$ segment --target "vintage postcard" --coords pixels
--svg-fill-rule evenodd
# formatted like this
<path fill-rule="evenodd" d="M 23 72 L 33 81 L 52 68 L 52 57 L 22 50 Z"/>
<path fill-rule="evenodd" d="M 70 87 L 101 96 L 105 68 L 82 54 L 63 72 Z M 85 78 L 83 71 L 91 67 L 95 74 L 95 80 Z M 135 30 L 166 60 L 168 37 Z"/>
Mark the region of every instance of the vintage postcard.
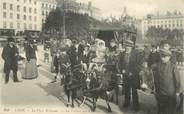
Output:
<path fill-rule="evenodd" d="M 76 114 L 104 114 L 108 113 L 113 114 L 183 114 L 184 106 L 183 104 L 184 90 L 184 0 L 0 0 L 0 98 L 0 114 Z"/>

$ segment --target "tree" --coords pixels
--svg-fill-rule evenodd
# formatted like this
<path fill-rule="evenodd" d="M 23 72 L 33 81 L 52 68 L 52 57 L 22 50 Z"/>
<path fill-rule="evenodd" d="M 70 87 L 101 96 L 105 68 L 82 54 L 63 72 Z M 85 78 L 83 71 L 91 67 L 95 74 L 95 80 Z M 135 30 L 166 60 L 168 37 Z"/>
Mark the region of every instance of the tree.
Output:
<path fill-rule="evenodd" d="M 169 40 L 167 41 L 171 42 L 172 45 L 180 45 L 181 43 L 182 38 L 184 33 L 183 30 L 177 29 L 172 29 L 174 30 L 167 29 L 169 28 L 164 29 L 161 27 L 155 28 L 157 27 L 152 26 L 149 28 L 148 29 L 146 33 L 146 37 L 150 40 L 150 42 L 154 43 L 153 42 L 159 43 L 161 40 Z"/>
<path fill-rule="evenodd" d="M 63 18 L 61 10 L 58 8 L 56 8 L 56 10 L 51 11 L 48 16 L 47 16 L 45 24 L 44 22 L 43 31 L 51 33 L 53 33 L 53 31 L 59 31 L 61 27 L 63 24 L 62 25 Z"/>
<path fill-rule="evenodd" d="M 65 28 L 67 37 L 71 39 L 77 39 L 82 38 L 90 36 L 89 35 L 90 24 L 94 22 L 92 21 L 97 21 L 91 17 L 90 17 L 86 14 L 82 14 L 70 11 L 65 11 L 65 23 L 66 27 Z M 58 8 L 56 8 L 56 10 L 51 11 L 49 14 L 43 27 L 43 31 L 46 33 L 55 34 L 55 33 L 59 33 L 59 36 L 63 36 L 63 15 L 64 13 L 62 9 Z"/>

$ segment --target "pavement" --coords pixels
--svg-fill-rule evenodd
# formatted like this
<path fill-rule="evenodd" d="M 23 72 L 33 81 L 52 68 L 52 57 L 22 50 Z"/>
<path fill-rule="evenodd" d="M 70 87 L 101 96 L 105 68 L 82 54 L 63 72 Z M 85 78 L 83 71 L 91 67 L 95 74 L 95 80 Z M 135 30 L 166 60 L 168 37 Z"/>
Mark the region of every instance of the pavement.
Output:
<path fill-rule="evenodd" d="M 3 112 L 6 107 L 12 107 L 8 110 L 10 110 L 16 107 L 24 107 L 24 111 L 31 112 L 43 112 L 47 110 L 51 112 L 61 112 L 74 113 L 72 112 L 79 113 L 83 112 L 86 114 L 90 114 L 91 112 L 90 107 L 91 109 L 92 103 L 88 102 L 84 105 L 82 107 L 78 107 L 76 102 L 75 104 L 75 108 L 67 107 L 65 105 L 66 101 L 66 97 L 63 91 L 63 88 L 58 81 L 58 83 L 49 83 L 53 80 L 54 74 L 50 73 L 50 63 L 44 63 L 43 60 L 43 48 L 42 46 L 38 48 L 38 54 L 37 52 L 38 60 L 38 64 L 42 65 L 38 68 L 39 70 L 39 74 L 38 78 L 31 80 L 25 80 L 21 78 L 24 73 L 24 64 L 19 66 L 18 76 L 21 81 L 20 83 L 15 83 L 10 79 L 9 83 L 8 84 L 4 84 L 3 64 L 3 60 L 1 58 L 0 61 L 1 65 L 0 66 L 0 97 L 1 95 L 0 103 L 0 107 L 4 107 L 5 108 L 0 108 L 0 113 L 2 110 Z M 139 92 L 139 100 L 141 105 L 141 109 L 140 112 L 133 112 L 131 108 L 127 109 L 122 108 L 123 102 L 123 95 L 119 95 L 118 105 L 117 106 L 114 102 L 110 104 L 112 109 L 112 114 L 155 114 L 156 112 L 156 101 L 153 95 L 147 94 L 140 91 Z M 94 114 L 96 113 L 105 114 L 107 113 L 107 108 L 106 103 L 104 100 L 100 99 L 97 103 L 97 108 Z M 0 48 L 0 53 L 2 52 L 2 48 Z M 20 112 L 21 114 L 21 110 L 20 108 Z M 24 55 L 23 52 L 22 55 Z M 12 73 L 11 76 L 12 78 Z M 13 110 L 14 111 L 17 109 Z"/>

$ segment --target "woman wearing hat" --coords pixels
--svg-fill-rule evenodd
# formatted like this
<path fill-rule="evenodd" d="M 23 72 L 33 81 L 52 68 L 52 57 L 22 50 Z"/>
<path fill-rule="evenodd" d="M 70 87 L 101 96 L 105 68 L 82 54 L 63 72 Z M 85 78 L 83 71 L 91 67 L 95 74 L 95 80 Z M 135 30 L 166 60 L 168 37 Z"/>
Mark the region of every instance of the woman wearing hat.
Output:
<path fill-rule="evenodd" d="M 18 63 L 18 56 L 19 52 L 18 54 L 18 49 L 14 44 L 15 42 L 13 38 L 8 38 L 8 44 L 3 48 L 2 57 L 5 62 L 4 63 L 4 67 L 5 79 L 5 83 L 8 83 L 9 79 L 9 74 L 12 69 L 13 72 L 14 82 L 19 82 L 19 81 L 17 77 Z"/>
<path fill-rule="evenodd" d="M 36 54 L 36 49 L 34 45 L 34 41 L 32 40 L 31 39 L 26 47 L 26 60 L 27 58 L 25 69 L 25 75 L 21 78 L 28 79 L 33 79 L 38 77 L 38 76 L 37 61 L 36 63 L 37 59 Z"/>

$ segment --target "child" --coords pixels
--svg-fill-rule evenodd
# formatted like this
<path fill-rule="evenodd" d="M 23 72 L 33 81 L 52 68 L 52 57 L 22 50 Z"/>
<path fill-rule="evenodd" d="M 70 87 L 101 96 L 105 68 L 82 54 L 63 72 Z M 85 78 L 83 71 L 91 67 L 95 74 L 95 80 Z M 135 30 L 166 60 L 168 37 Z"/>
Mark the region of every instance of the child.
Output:
<path fill-rule="evenodd" d="M 60 74 L 63 76 L 61 80 L 61 85 L 64 79 L 65 80 L 66 73 L 68 69 L 68 68 L 71 64 L 69 57 L 69 56 L 66 52 L 65 50 L 61 50 L 60 57 Z"/>
<path fill-rule="evenodd" d="M 144 62 L 143 62 L 141 71 L 140 71 L 139 75 L 141 79 L 141 87 L 143 91 L 149 92 L 153 92 L 154 84 L 152 71 L 149 69 L 148 64 L 146 61 Z"/>
<path fill-rule="evenodd" d="M 44 62 L 48 62 L 49 64 L 49 55 L 48 48 L 46 48 L 44 54 Z"/>
<path fill-rule="evenodd" d="M 156 64 L 152 66 L 152 67 L 154 78 L 155 87 L 156 97 L 158 108 L 158 114 L 175 114 L 176 108 L 176 96 L 181 92 L 180 89 L 180 80 L 179 71 L 177 67 L 174 63 L 172 63 L 171 59 L 172 55 L 171 51 L 166 49 L 160 49 L 159 54 L 160 52 L 160 58 L 161 60 Z"/>
<path fill-rule="evenodd" d="M 85 45 L 84 50 L 82 57 L 82 63 L 87 63 L 85 64 L 89 63 L 89 51 L 90 45 Z"/>

